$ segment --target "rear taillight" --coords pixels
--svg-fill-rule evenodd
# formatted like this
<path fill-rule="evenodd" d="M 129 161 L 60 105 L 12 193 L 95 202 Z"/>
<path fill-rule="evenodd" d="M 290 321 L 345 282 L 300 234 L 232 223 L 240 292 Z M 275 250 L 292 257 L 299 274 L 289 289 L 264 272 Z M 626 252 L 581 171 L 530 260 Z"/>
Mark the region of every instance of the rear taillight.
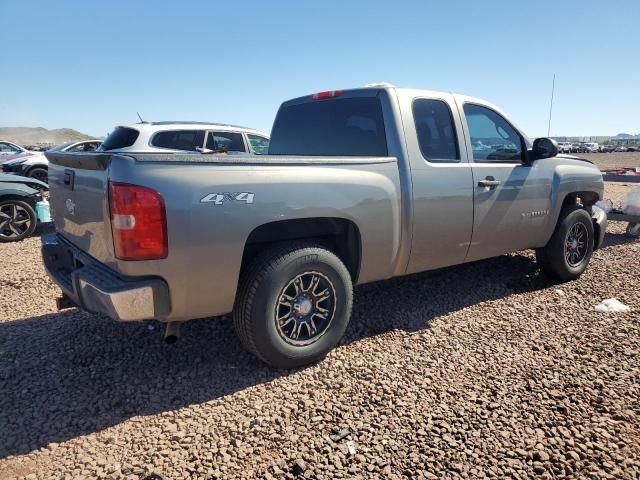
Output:
<path fill-rule="evenodd" d="M 166 258 L 168 254 L 166 224 L 166 217 L 163 198 L 158 192 L 146 187 L 120 183 L 110 183 L 109 198 L 111 217 L 111 225 L 114 244 L 115 256 L 122 260 L 150 260 Z"/>
<path fill-rule="evenodd" d="M 312 97 L 315 100 L 321 100 L 333 98 L 338 96 L 342 94 L 342 90 L 336 90 L 332 91 L 326 91 L 313 94 Z"/>

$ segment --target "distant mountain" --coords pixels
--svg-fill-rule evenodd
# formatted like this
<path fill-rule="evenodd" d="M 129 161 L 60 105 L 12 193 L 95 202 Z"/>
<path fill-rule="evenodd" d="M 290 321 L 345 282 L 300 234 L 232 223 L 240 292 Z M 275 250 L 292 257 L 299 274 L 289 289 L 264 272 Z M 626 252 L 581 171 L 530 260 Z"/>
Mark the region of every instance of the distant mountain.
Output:
<path fill-rule="evenodd" d="M 59 144 L 77 141 L 94 139 L 95 137 L 90 136 L 69 128 L 65 128 L 49 130 L 41 127 L 0 127 L 0 140 L 4 140 L 23 145 L 23 144 L 30 145 L 42 143 L 49 144 Z"/>

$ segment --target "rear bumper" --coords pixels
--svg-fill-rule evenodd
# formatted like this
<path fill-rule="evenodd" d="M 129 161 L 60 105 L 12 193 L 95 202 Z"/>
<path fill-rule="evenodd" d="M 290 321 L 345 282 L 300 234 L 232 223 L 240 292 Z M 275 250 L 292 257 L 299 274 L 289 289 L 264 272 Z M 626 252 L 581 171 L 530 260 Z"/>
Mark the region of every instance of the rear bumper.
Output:
<path fill-rule="evenodd" d="M 48 274 L 70 300 L 79 307 L 85 310 L 105 315 L 119 321 L 131 321 L 153 319 L 164 320 L 171 311 L 168 285 L 162 279 L 155 277 L 126 277 L 119 274 L 72 245 L 55 232 L 42 236 L 42 256 Z"/>

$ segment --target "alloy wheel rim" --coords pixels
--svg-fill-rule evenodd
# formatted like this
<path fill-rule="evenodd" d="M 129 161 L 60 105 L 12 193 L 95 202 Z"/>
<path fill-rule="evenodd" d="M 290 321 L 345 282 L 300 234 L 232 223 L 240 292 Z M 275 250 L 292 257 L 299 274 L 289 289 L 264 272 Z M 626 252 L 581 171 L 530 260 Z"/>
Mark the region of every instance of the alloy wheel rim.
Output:
<path fill-rule="evenodd" d="M 334 319 L 336 304 L 336 292 L 333 284 L 326 275 L 316 271 L 309 271 L 297 275 L 280 291 L 275 309 L 275 322 L 278 333 L 287 343 L 296 346 L 305 346 L 316 342 L 328 329 Z"/>
<path fill-rule="evenodd" d="M 32 224 L 32 220 L 27 210 L 19 204 L 13 203 L 8 203 L 0 206 L 0 237 L 8 239 L 16 238 L 28 231 Z"/>
<path fill-rule="evenodd" d="M 570 266 L 575 267 L 581 263 L 586 256 L 587 250 L 588 232 L 585 226 L 581 223 L 576 223 L 570 229 L 565 239 L 565 245 L 564 252 L 566 261 Z"/>

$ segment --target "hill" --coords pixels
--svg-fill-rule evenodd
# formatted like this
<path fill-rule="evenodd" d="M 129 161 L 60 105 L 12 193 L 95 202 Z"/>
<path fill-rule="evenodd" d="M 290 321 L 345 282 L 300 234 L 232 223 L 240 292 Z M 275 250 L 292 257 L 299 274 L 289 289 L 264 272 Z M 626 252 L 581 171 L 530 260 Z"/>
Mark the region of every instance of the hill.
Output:
<path fill-rule="evenodd" d="M 46 144 L 59 144 L 69 142 L 93 139 L 94 137 L 90 136 L 69 128 L 65 128 L 49 130 L 41 127 L 0 127 L 0 140 L 10 141 L 21 145 Z"/>

